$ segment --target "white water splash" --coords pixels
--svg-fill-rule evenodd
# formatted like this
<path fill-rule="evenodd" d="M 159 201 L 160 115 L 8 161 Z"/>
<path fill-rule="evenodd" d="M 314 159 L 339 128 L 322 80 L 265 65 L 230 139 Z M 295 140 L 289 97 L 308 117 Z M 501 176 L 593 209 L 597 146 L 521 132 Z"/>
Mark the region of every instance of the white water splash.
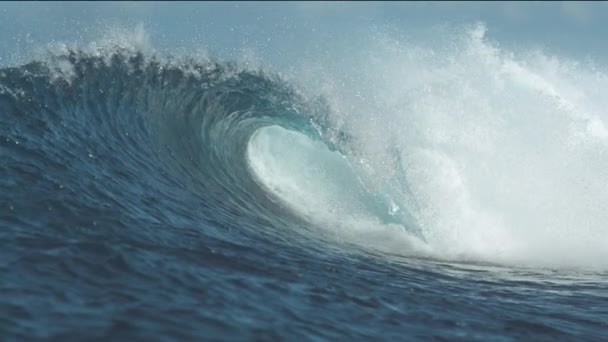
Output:
<path fill-rule="evenodd" d="M 441 258 L 536 266 L 608 269 L 608 147 L 608 100 L 603 93 L 608 86 L 605 68 L 544 54 L 540 51 L 508 51 L 485 39 L 486 26 L 476 25 L 469 29 L 444 32 L 433 41 L 376 34 L 352 51 L 334 51 L 333 62 L 319 61 L 316 68 L 308 68 L 298 77 L 313 91 L 321 91 L 330 101 L 334 111 L 333 124 L 355 138 L 350 148 L 357 154 L 358 172 L 364 174 L 370 189 L 388 192 L 399 206 L 408 208 L 423 231 L 434 254 Z M 389 241 L 369 240 L 364 243 L 375 248 Z M 409 254 L 408 245 L 403 245 L 401 253 Z"/>

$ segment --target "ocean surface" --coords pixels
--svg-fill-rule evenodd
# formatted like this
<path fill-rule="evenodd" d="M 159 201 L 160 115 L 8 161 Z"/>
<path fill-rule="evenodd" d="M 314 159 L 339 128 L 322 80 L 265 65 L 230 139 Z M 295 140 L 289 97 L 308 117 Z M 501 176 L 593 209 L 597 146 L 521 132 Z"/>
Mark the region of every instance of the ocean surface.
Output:
<path fill-rule="evenodd" d="M 355 50 L 312 60 L 290 69 L 246 58 L 227 58 L 188 52 L 173 57 L 141 43 L 146 34 L 141 28 L 91 44 L 56 44 L 21 61 L 0 68 L 0 341 L 70 340 L 315 340 L 608 341 L 608 97 L 608 68 L 604 65 L 553 55 L 540 50 L 512 51 L 486 37 L 487 26 L 474 24 L 427 34 L 443 37 L 422 42 L 376 31 Z"/>

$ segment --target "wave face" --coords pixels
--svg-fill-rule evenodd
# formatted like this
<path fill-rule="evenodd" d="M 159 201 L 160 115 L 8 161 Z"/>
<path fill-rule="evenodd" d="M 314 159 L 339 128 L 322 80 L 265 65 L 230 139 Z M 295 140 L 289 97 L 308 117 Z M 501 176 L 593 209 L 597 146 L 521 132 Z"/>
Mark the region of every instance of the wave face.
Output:
<path fill-rule="evenodd" d="M 575 318 L 595 333 L 606 323 L 598 320 L 606 307 L 574 311 L 562 294 L 576 289 L 577 276 L 591 284 L 589 298 L 606 298 L 599 278 L 608 261 L 604 203 L 608 199 L 605 151 L 607 132 L 600 113 L 585 111 L 560 94 L 570 83 L 558 89 L 546 81 L 550 75 L 562 81 L 560 71 L 541 75 L 483 41 L 483 28 L 467 33 L 461 50 L 435 60 L 429 50 L 377 46 L 384 53 L 382 61 L 370 62 L 349 91 L 323 88 L 323 97 L 307 97 L 305 76 L 298 88 L 273 74 L 245 69 L 236 64 L 207 60 L 170 61 L 144 52 L 117 48 L 95 53 L 69 50 L 20 66 L 0 70 L 1 224 L 3 293 L 15 294 L 1 300 L 0 330 L 21 338 L 62 336 L 66 331 L 84 337 L 139 337 L 218 338 L 233 334 L 243 338 L 286 338 L 295 332 L 307 338 L 333 338 L 345 336 L 338 327 L 348 326 L 357 337 L 434 328 L 439 339 L 460 336 L 457 320 L 479 325 L 479 339 L 492 338 L 508 332 L 516 336 L 577 336 L 578 328 L 561 324 Z M 515 314 L 521 305 L 488 298 L 488 311 L 475 305 L 470 290 L 482 282 L 491 296 L 521 285 L 521 278 L 532 273 L 540 279 L 554 274 L 545 268 L 571 270 L 535 289 L 543 293 L 530 306 L 552 304 L 570 313 L 552 320 Z M 489 329 L 480 329 L 495 305 L 515 316 L 495 319 Z M 320 318 L 333 324 L 322 324 L 314 318 L 320 305 L 329 311 Z M 446 291 L 463 295 L 440 301 Z M 446 281 L 429 288 L 424 284 L 439 278 Z M 389 79 L 379 68 L 393 68 Z M 343 75 L 322 73 L 338 81 Z M 51 317 L 43 324 L 35 316 Z M 419 315 L 421 307 L 433 314 Z"/>
<path fill-rule="evenodd" d="M 3 70 L 1 76 L 2 112 L 7 119 L 3 128 L 3 143 L 10 159 L 8 169 L 16 175 L 27 174 L 20 162 L 22 157 L 33 153 L 40 156 L 40 167 L 49 188 L 36 189 L 28 185 L 40 202 L 52 206 L 58 196 L 74 196 L 91 199 L 90 207 L 100 207 L 102 200 L 109 201 L 108 206 L 137 207 L 143 209 L 134 203 L 146 202 L 155 207 L 146 209 L 154 217 L 170 217 L 169 212 L 185 212 L 199 216 L 240 216 L 254 226 L 279 214 L 272 212 L 272 206 L 264 203 L 265 195 L 249 173 L 245 153 L 250 137 L 258 128 L 274 123 L 312 132 L 306 114 L 298 114 L 304 104 L 289 87 L 255 72 L 239 71 L 234 65 L 211 62 L 188 62 L 175 66 L 145 58 L 142 53 L 117 52 L 98 58 L 77 51 L 57 57 L 51 62 L 36 62 L 17 68 Z M 19 180 L 6 183 L 8 192 L 24 186 Z M 164 204 L 190 203 L 189 209 L 176 207 L 162 208 Z M 89 179 L 89 184 L 80 184 L 79 179 Z M 166 195 L 178 201 L 165 200 Z"/>

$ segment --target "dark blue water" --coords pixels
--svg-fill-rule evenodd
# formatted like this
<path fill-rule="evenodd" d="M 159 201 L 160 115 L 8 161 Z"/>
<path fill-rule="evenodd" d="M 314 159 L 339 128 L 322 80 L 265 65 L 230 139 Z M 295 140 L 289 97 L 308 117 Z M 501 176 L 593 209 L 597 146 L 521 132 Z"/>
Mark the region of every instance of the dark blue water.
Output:
<path fill-rule="evenodd" d="M 248 71 L 230 63 L 209 61 L 170 63 L 139 53 L 115 52 L 100 56 L 74 52 L 0 71 L 0 340 L 352 340 L 462 340 L 599 341 L 608 338 L 608 273 L 595 271 L 516 267 L 474 263 L 459 263 L 374 252 L 353 245 L 315 237 L 317 229 L 260 185 L 247 163 L 246 150 L 251 136 L 260 128 L 274 124 L 319 139 L 327 129 L 324 118 L 331 109 L 320 99 L 303 99 L 292 86 L 270 74 Z"/>

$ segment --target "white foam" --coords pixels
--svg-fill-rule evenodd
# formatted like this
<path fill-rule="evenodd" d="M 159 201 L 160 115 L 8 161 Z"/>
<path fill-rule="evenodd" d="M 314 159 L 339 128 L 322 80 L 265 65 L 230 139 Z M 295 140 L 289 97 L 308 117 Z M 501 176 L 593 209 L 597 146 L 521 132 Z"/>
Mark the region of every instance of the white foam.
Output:
<path fill-rule="evenodd" d="M 376 189 L 393 189 L 392 195 L 410 206 L 416 220 L 423 229 L 431 248 L 438 257 L 534 266 L 608 269 L 608 128 L 608 98 L 602 93 L 608 86 L 605 68 L 544 54 L 540 51 L 507 51 L 486 39 L 484 25 L 477 25 L 467 30 L 442 31 L 436 40 L 416 41 L 415 37 L 406 39 L 377 34 L 367 41 L 360 37 L 355 49 L 327 53 L 335 60 L 349 60 L 347 65 L 318 60 L 316 69 L 306 68 L 299 77 L 313 92 L 321 89 L 333 108 L 332 124 L 354 138 L 351 148 L 360 159 L 358 172 Z M 409 254 L 410 245 L 403 245 L 402 251 Z M 398 150 L 399 159 L 395 159 L 393 150 Z"/>
<path fill-rule="evenodd" d="M 407 232 L 403 225 L 394 223 L 382 223 L 374 209 L 373 201 L 361 186 L 347 161 L 337 152 L 330 152 L 322 142 L 312 140 L 305 135 L 276 126 L 269 126 L 256 131 L 249 144 L 247 156 L 254 175 L 264 187 L 285 203 L 297 214 L 324 230 L 315 234 L 323 233 L 327 237 L 336 241 L 358 245 L 386 252 L 394 252 L 403 251 L 403 246 L 409 246 L 408 251 L 412 254 L 425 252 L 427 246 L 418 239 Z"/>

